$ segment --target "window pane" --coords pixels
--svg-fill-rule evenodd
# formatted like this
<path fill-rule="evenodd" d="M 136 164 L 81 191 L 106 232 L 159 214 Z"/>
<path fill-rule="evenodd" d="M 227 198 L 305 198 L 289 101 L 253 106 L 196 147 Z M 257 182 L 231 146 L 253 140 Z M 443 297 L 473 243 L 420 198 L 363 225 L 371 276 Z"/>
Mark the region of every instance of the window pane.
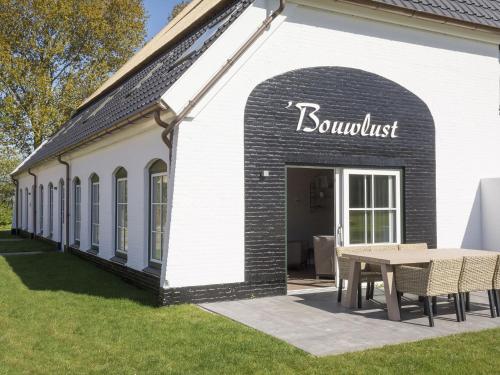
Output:
<path fill-rule="evenodd" d="M 366 243 L 373 243 L 373 211 L 369 210 L 371 211 L 366 211 L 366 227 L 367 231 L 366 236 Z"/>
<path fill-rule="evenodd" d="M 159 203 L 161 198 L 161 177 L 159 176 L 153 176 L 152 179 L 151 183 L 152 185 L 152 203 Z"/>
<path fill-rule="evenodd" d="M 162 176 L 162 202 L 165 203 L 167 202 L 167 192 L 168 194 L 167 187 L 167 176 L 165 175 L 166 176 Z"/>
<path fill-rule="evenodd" d="M 375 242 L 381 243 L 382 242 L 393 242 L 396 240 L 395 225 L 395 211 L 375 211 L 374 229 L 375 233 Z"/>
<path fill-rule="evenodd" d="M 117 210 L 117 225 L 120 227 L 124 227 L 125 222 L 124 215 L 124 206 L 122 205 L 118 205 Z"/>
<path fill-rule="evenodd" d="M 166 204 L 162 204 L 162 210 L 161 208 L 162 214 L 161 230 L 163 233 L 163 229 L 166 223 L 167 211 L 167 206 Z"/>
<path fill-rule="evenodd" d="M 124 181 L 118 181 L 117 184 L 117 202 L 120 203 L 124 202 Z"/>
<path fill-rule="evenodd" d="M 119 250 L 123 250 L 123 229 L 119 228 L 118 227 L 117 234 L 117 249 Z"/>
<path fill-rule="evenodd" d="M 389 193 L 390 205 L 391 208 L 396 208 L 396 177 L 394 176 L 389 176 L 389 181 L 390 189 Z"/>
<path fill-rule="evenodd" d="M 152 259 L 159 261 L 161 260 L 161 255 L 162 237 L 161 233 L 157 233 L 153 232 L 152 235 L 152 251 L 151 255 Z"/>
<path fill-rule="evenodd" d="M 160 205 L 157 204 L 152 206 L 152 230 L 157 232 L 161 231 L 161 205 Z"/>
<path fill-rule="evenodd" d="M 375 207 L 380 208 L 389 208 L 389 176 L 375 176 L 374 183 L 374 187 Z"/>
<path fill-rule="evenodd" d="M 124 251 L 127 251 L 128 249 L 128 231 L 125 227 L 124 232 Z"/>
<path fill-rule="evenodd" d="M 93 224 L 92 227 L 92 244 L 97 245 L 99 244 L 99 226 L 95 224 Z"/>
<path fill-rule="evenodd" d="M 349 208 L 365 208 L 365 175 L 349 175 Z"/>
<path fill-rule="evenodd" d="M 365 243 L 365 234 L 366 230 L 365 221 L 365 215 L 366 211 L 350 211 L 349 220 L 349 235 L 351 244 L 356 244 Z"/>
<path fill-rule="evenodd" d="M 367 175 L 365 176 L 366 188 L 366 200 L 367 202 L 366 207 L 369 208 L 373 208 L 372 195 L 372 177 L 371 175 Z"/>

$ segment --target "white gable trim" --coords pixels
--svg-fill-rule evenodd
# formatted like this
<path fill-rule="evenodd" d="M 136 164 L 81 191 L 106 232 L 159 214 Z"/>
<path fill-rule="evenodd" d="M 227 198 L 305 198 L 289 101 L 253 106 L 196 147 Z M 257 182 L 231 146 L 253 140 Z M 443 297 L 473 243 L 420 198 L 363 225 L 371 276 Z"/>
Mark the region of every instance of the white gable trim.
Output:
<path fill-rule="evenodd" d="M 418 15 L 410 16 L 403 11 L 399 12 L 382 9 L 376 6 L 371 7 L 367 5 L 350 3 L 340 0 L 335 1 L 319 0 L 291 0 L 286 5 L 285 12 L 272 23 L 270 28 L 259 39 L 215 86 L 197 105 L 190 113 L 188 118 L 196 117 L 199 112 L 252 55 L 280 26 L 286 19 L 291 7 L 307 7 L 320 9 L 346 15 L 419 29 L 476 41 L 496 44 L 500 44 L 500 33 L 491 32 L 473 27 L 469 28 L 451 21 L 428 19 Z M 178 114 L 187 106 L 189 102 L 251 35 L 270 13 L 276 9 L 279 1 L 256 0 L 198 59 L 160 98 L 174 113 Z"/>

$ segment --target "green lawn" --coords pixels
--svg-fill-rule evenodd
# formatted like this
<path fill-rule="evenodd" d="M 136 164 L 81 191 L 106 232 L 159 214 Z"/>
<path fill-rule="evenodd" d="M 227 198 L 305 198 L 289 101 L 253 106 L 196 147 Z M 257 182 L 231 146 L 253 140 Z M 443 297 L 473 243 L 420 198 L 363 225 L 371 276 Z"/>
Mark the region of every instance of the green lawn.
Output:
<path fill-rule="evenodd" d="M 0 230 L 0 253 L 30 252 L 37 251 L 55 251 L 55 246 L 51 244 L 45 242 L 39 241 L 34 241 L 27 239 L 22 238 L 11 234 L 10 230 Z"/>
<path fill-rule="evenodd" d="M 21 373 L 71 374 L 86 373 L 146 374 L 150 373 L 203 374 L 462 374 L 498 374 L 500 367 L 500 330 L 492 330 L 382 348 L 358 353 L 321 358 L 315 358 L 285 343 L 225 318 L 205 312 L 192 305 L 158 308 L 154 307 L 155 298 L 152 293 L 138 289 L 72 255 L 57 253 L 35 255 L 0 257 L 0 374 Z"/>

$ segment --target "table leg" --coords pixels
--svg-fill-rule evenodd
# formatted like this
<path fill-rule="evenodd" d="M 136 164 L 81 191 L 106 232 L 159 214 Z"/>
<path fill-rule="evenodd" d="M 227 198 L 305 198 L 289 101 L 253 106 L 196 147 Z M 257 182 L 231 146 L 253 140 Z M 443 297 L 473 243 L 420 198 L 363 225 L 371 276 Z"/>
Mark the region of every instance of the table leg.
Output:
<path fill-rule="evenodd" d="M 349 275 L 346 298 L 343 299 L 342 304 L 345 307 L 353 308 L 357 307 L 357 291 L 360 277 L 361 267 L 361 263 L 352 259 L 350 268 Z"/>
<path fill-rule="evenodd" d="M 398 306 L 398 300 L 394 276 L 394 271 L 393 266 L 386 264 L 382 264 L 381 267 L 382 275 L 384 283 L 384 288 L 389 320 L 396 321 L 401 320 L 400 313 Z"/>

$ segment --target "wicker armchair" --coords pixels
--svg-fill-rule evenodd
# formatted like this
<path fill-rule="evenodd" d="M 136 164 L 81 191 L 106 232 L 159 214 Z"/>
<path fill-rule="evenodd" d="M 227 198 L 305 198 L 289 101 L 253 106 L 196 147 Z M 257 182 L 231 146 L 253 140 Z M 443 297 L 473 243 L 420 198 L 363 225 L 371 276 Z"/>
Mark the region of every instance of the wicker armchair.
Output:
<path fill-rule="evenodd" d="M 498 257 L 496 269 L 495 274 L 493 281 L 494 298 L 495 302 L 497 317 L 500 317 L 500 254 Z"/>
<path fill-rule="evenodd" d="M 428 250 L 428 248 L 427 243 L 415 243 L 411 244 L 407 243 L 408 244 L 399 244 L 398 249 L 399 247 L 399 251 L 424 251 Z"/>
<path fill-rule="evenodd" d="M 436 259 L 431 261 L 428 266 L 424 268 L 412 266 L 400 266 L 396 267 L 395 278 L 397 294 L 408 293 L 424 297 L 425 310 L 429 318 L 429 326 L 434 327 L 433 314 L 433 310 L 431 307 L 431 298 L 440 295 L 454 294 L 457 321 L 462 321 L 461 310 L 459 304 L 459 296 L 458 283 L 461 273 L 463 260 L 460 258 L 455 259 Z"/>
<path fill-rule="evenodd" d="M 314 259 L 316 279 L 320 277 L 320 276 L 333 277 L 335 276 L 335 260 L 336 236 L 313 236 L 314 252 Z"/>
<path fill-rule="evenodd" d="M 337 258 L 339 270 L 338 300 L 339 304 L 341 302 L 343 287 L 343 281 L 349 278 L 349 275 L 351 263 L 349 260 L 342 256 L 346 251 L 353 252 L 372 252 L 372 246 L 353 246 L 351 247 L 337 247 Z M 368 283 L 366 299 L 373 298 L 374 284 L 375 282 L 383 280 L 380 272 L 369 270 L 366 264 L 362 263 L 361 266 L 360 282 L 358 285 L 358 308 L 362 308 L 361 295 L 361 283 L 365 282 Z"/>
<path fill-rule="evenodd" d="M 494 306 L 494 302 L 493 281 L 497 266 L 498 255 L 486 255 L 464 256 L 463 266 L 458 285 L 459 289 L 463 318 L 465 321 L 466 317 L 465 312 L 470 310 L 468 293 L 478 291 L 487 291 L 488 293 L 490 307 L 491 317 L 496 317 L 496 312 Z"/>

